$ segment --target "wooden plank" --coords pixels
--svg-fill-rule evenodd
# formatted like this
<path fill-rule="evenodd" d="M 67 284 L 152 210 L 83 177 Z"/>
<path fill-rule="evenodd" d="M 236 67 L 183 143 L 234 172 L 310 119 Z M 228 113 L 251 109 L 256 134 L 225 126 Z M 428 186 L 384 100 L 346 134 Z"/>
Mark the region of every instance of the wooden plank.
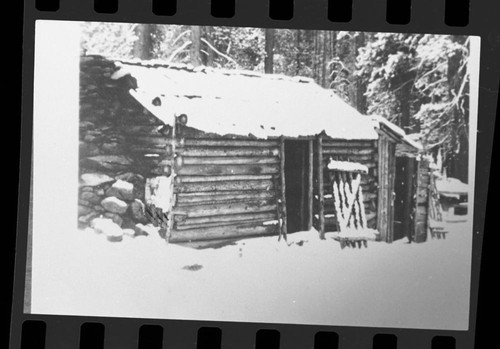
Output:
<path fill-rule="evenodd" d="M 380 240 L 385 241 L 386 239 L 386 220 L 387 190 L 387 174 L 386 157 L 387 149 L 386 151 L 387 141 L 382 135 L 379 139 L 378 159 L 379 167 L 379 176 L 378 180 L 379 186 L 377 212 L 377 228 L 380 234 Z"/>
<path fill-rule="evenodd" d="M 188 217 L 198 217 L 245 213 L 274 212 L 276 207 L 275 201 L 271 199 L 272 200 L 264 200 L 246 201 L 228 204 L 222 203 L 213 205 L 213 204 L 196 205 L 188 206 L 178 206 L 173 209 L 173 214 L 184 215 Z"/>
<path fill-rule="evenodd" d="M 308 143 L 308 190 L 307 194 L 308 207 L 309 211 L 307 228 L 309 231 L 312 227 L 313 223 L 313 165 L 314 167 L 313 160 L 313 140 L 309 140 Z"/>
<path fill-rule="evenodd" d="M 203 147 L 278 147 L 280 142 L 273 140 L 245 140 L 223 139 L 186 139 L 184 143 L 186 147 L 194 146 Z"/>
<path fill-rule="evenodd" d="M 263 222 L 268 221 L 275 220 L 276 216 L 275 212 L 261 212 L 257 213 L 247 213 L 228 215 L 217 216 L 197 217 L 187 217 L 181 222 L 177 223 L 177 229 L 187 229 L 186 226 L 202 225 L 207 224 L 221 224 L 226 223 L 235 224 L 236 222 L 249 221 L 259 221 Z"/>
<path fill-rule="evenodd" d="M 230 175 L 249 175 L 270 174 L 274 174 L 278 173 L 280 169 L 279 165 L 271 164 L 266 164 L 262 165 L 185 165 L 176 171 L 180 175 L 187 175 L 192 176 L 196 175 L 201 176 Z"/>
<path fill-rule="evenodd" d="M 198 229 L 219 228 L 227 226 L 235 226 L 233 225 L 238 224 L 263 225 L 266 223 L 273 224 L 277 219 L 265 219 L 267 220 L 259 219 L 255 219 L 251 220 L 235 220 L 227 222 L 218 222 L 198 224 L 190 224 L 188 225 L 184 224 L 180 225 L 177 222 L 174 229 L 180 232 L 188 230 Z"/>
<path fill-rule="evenodd" d="M 389 185 L 388 192 L 389 197 L 388 216 L 388 227 L 387 225 L 388 232 L 387 234 L 389 239 L 387 240 L 392 243 L 394 239 L 394 205 L 395 199 L 394 195 L 395 185 L 396 160 L 395 155 L 395 143 L 390 142 L 388 147 L 389 151 L 389 166 L 388 170 L 389 172 Z"/>
<path fill-rule="evenodd" d="M 299 211 L 300 217 L 300 230 L 304 229 L 305 221 L 305 208 L 306 192 L 305 194 L 306 188 L 305 178 L 306 172 L 306 155 L 305 148 L 301 148 L 300 173 L 301 173 L 300 178 L 300 213 Z"/>
<path fill-rule="evenodd" d="M 223 157 L 184 157 L 183 160 L 184 165 L 212 164 L 225 165 L 231 164 L 235 165 L 244 164 L 279 164 L 279 157 L 233 157 L 225 156 Z"/>
<path fill-rule="evenodd" d="M 412 231 L 414 230 L 413 228 L 414 220 L 412 216 L 412 213 L 416 204 L 416 196 L 414 182 L 415 164 L 415 160 L 412 158 L 405 158 L 406 165 L 405 172 L 405 203 L 403 215 L 403 228 L 407 235 L 410 241 L 412 241 L 414 237 Z"/>
<path fill-rule="evenodd" d="M 278 225 L 261 225 L 253 223 L 243 223 L 241 224 L 231 225 L 219 227 L 204 228 L 178 231 L 175 230 L 171 232 L 169 242 L 178 242 L 197 241 L 231 238 L 237 238 L 255 236 L 266 236 L 278 234 L 279 229 Z"/>
<path fill-rule="evenodd" d="M 282 136 L 280 139 L 280 148 L 279 152 L 280 160 L 280 167 L 281 187 L 281 191 L 282 211 L 281 209 L 282 215 L 282 227 L 281 225 L 282 231 L 280 232 L 284 235 L 285 241 L 287 238 L 287 211 L 286 192 L 285 169 L 285 146 L 284 139 Z M 281 233 L 280 236 L 281 239 Z"/>
<path fill-rule="evenodd" d="M 323 140 L 321 134 L 317 138 L 317 143 L 318 165 L 317 171 L 318 173 L 318 185 L 319 207 L 319 227 L 320 239 L 325 239 L 324 232 L 325 234 L 325 229 L 324 206 L 324 189 L 323 168 L 323 164 L 322 160 L 323 154 L 322 142 Z"/>
<path fill-rule="evenodd" d="M 272 180 L 273 175 L 269 174 L 270 175 L 238 175 L 216 176 L 177 176 L 175 180 L 176 180 L 176 184 L 185 183 L 209 182 L 226 181 L 236 181 L 259 180 Z"/>
<path fill-rule="evenodd" d="M 211 192 L 218 191 L 229 191 L 240 190 L 244 191 L 251 190 L 275 190 L 274 184 L 272 180 L 249 180 L 245 181 L 227 181 L 205 182 L 198 182 L 175 184 L 175 192 L 178 193 Z"/>
<path fill-rule="evenodd" d="M 279 149 L 275 148 L 259 147 L 241 147 L 237 148 L 221 147 L 212 147 L 196 148 L 192 147 L 188 148 L 186 147 L 178 149 L 178 153 L 186 157 L 190 156 L 193 157 L 210 157 L 233 156 L 233 157 L 240 156 L 245 156 L 250 157 L 254 156 L 269 157 L 279 156 Z"/>

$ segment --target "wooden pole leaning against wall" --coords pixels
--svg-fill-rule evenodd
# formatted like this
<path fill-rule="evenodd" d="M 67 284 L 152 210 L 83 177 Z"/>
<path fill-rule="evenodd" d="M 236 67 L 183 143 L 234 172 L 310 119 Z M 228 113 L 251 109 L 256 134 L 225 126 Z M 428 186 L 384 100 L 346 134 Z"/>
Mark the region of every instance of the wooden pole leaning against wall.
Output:
<path fill-rule="evenodd" d="M 178 133 L 178 121 L 181 116 L 185 116 L 184 114 L 178 117 L 177 115 L 173 114 L 171 120 L 172 127 L 171 140 L 170 146 L 166 146 L 165 153 L 166 157 L 170 158 L 174 162 L 174 166 L 170 165 L 169 171 L 166 167 L 166 173 L 170 179 L 170 195 L 168 207 L 169 207 L 168 214 L 169 222 L 165 238 L 168 243 L 170 241 L 170 237 L 174 228 L 174 220 L 173 211 L 175 204 L 175 196 L 174 192 L 175 186 L 175 180 L 176 173 L 181 166 L 182 168 L 182 159 L 176 150 L 177 143 L 182 143 L 181 137 Z"/>
<path fill-rule="evenodd" d="M 286 198 L 286 192 L 285 169 L 285 144 L 283 135 L 280 139 L 280 154 L 279 152 L 280 160 L 280 166 L 281 188 L 281 210 L 282 214 L 281 216 L 283 221 L 282 224 L 282 229 L 280 230 L 279 239 L 280 241 L 282 234 L 286 242 L 287 239 L 287 221 Z"/>
<path fill-rule="evenodd" d="M 309 211 L 307 228 L 309 231 L 312 227 L 313 223 L 313 171 L 314 161 L 313 157 L 314 153 L 313 148 L 313 140 L 309 140 L 308 143 L 308 157 L 309 161 L 308 168 L 308 193 L 307 197 L 308 201 L 308 209 Z"/>
<path fill-rule="evenodd" d="M 317 135 L 317 148 L 318 160 L 317 164 L 318 180 L 318 187 L 319 209 L 319 217 L 320 239 L 325 239 L 325 228 L 324 205 L 324 189 L 323 166 L 323 160 L 322 162 L 323 152 L 322 146 L 323 140 L 322 135 Z"/>

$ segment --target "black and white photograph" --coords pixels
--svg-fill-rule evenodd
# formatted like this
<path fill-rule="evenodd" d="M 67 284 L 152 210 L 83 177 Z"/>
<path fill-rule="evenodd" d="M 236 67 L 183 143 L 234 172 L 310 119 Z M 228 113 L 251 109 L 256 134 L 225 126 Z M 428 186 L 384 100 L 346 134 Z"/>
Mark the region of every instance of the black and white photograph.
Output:
<path fill-rule="evenodd" d="M 34 314 L 351 326 L 455 330 L 469 329 L 480 38 L 473 36 L 271 28 L 38 20 L 36 25 L 31 206 L 24 312 Z"/>

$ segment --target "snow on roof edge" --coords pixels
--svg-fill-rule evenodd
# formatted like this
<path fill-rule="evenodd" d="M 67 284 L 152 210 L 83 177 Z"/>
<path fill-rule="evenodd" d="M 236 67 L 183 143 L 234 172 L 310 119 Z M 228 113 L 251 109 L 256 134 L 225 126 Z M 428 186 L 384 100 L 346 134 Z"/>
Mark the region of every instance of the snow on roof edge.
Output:
<path fill-rule="evenodd" d="M 409 145 L 420 151 L 424 150 L 423 149 L 423 145 L 409 137 L 404 130 L 395 124 L 383 117 L 379 115 L 371 115 L 372 120 L 377 123 L 385 126 L 394 134 L 403 141 Z"/>
<path fill-rule="evenodd" d="M 250 71 L 216 69 L 208 67 L 194 67 L 190 65 L 169 63 L 163 61 L 113 60 L 120 69 L 114 73 L 112 78 L 117 79 L 129 75 L 135 79 L 139 86 L 130 93 L 142 105 L 165 123 L 168 112 L 183 113 L 190 115 L 191 126 L 205 132 L 220 134 L 236 134 L 261 138 L 285 136 L 294 137 L 309 137 L 324 133 L 333 139 L 342 139 L 351 140 L 362 139 L 377 140 L 378 135 L 374 127 L 365 121 L 370 118 L 360 113 L 330 90 L 323 88 L 308 77 L 292 77 L 275 74 L 266 74 Z M 170 100 L 170 110 L 150 105 L 156 97 Z M 253 86 L 240 93 L 238 88 L 241 84 Z M 240 105 L 242 109 L 252 109 L 244 114 L 236 110 Z M 242 122 L 244 118 L 253 120 L 253 124 Z M 201 89 L 196 85 L 204 86 L 209 81 L 208 89 Z M 260 98 L 260 103 L 253 103 L 252 98 Z M 237 83 L 235 87 L 231 89 L 233 81 Z M 207 120 L 211 120 L 212 125 L 208 125 Z M 223 84 L 221 89 L 219 83 Z"/>

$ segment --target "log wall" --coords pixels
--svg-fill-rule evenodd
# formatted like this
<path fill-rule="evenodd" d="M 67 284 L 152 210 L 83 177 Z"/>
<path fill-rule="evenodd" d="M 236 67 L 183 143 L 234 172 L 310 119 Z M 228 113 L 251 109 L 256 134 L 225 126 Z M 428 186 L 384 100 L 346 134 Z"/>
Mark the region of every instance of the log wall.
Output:
<path fill-rule="evenodd" d="M 177 162 L 175 169 L 173 218 L 174 224 L 169 240 L 171 242 L 185 242 L 268 235 L 277 235 L 279 231 L 277 203 L 281 196 L 282 183 L 281 178 L 280 140 L 262 140 L 215 138 L 187 138 L 177 144 L 175 150 Z"/>
<path fill-rule="evenodd" d="M 325 232 L 333 231 L 337 231 L 337 222 L 335 215 L 333 196 L 333 188 L 331 184 L 333 179 L 326 169 L 326 167 L 330 159 L 342 161 L 348 161 L 360 163 L 369 168 L 369 173 L 361 176 L 361 186 L 363 193 L 363 200 L 369 228 L 377 228 L 378 172 L 377 164 L 378 160 L 377 141 L 355 140 L 334 140 L 322 138 L 321 157 L 318 156 L 319 147 L 315 147 L 315 159 L 321 158 L 323 171 L 323 186 L 324 228 Z M 316 179 L 314 193 L 314 227 L 320 232 L 322 227 L 321 215 L 320 192 L 318 186 L 320 182 Z M 314 178 L 318 178 L 316 172 Z"/>

